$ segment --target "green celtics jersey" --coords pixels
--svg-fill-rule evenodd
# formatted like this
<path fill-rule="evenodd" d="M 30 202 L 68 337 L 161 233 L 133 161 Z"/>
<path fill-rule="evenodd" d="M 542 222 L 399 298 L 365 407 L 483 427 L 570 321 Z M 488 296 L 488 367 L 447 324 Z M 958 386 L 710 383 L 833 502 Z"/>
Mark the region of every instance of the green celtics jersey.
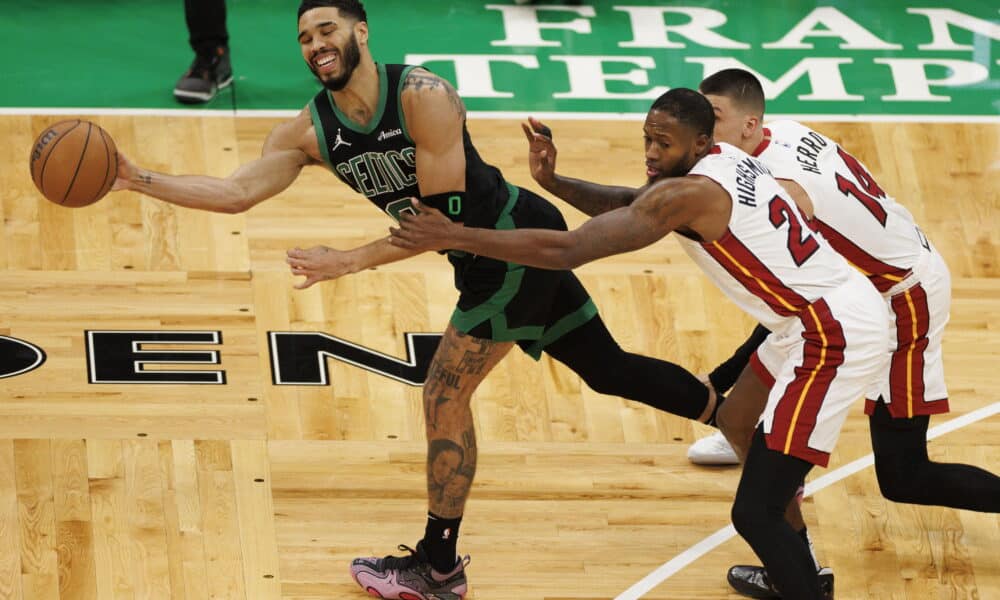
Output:
<path fill-rule="evenodd" d="M 338 108 L 331 93 L 324 89 L 310 102 L 312 119 L 322 154 L 329 167 L 341 180 L 394 218 L 410 205 L 410 198 L 420 198 L 416 172 L 416 147 L 408 132 L 400 98 L 406 78 L 415 65 L 378 64 L 379 98 L 375 114 L 366 126 L 353 121 Z M 466 191 L 464 203 L 457 195 L 438 208 L 453 220 L 465 222 L 468 226 L 493 227 L 509 196 L 509 191 L 499 170 L 485 163 L 474 147 L 463 122 L 463 140 L 466 162 Z"/>

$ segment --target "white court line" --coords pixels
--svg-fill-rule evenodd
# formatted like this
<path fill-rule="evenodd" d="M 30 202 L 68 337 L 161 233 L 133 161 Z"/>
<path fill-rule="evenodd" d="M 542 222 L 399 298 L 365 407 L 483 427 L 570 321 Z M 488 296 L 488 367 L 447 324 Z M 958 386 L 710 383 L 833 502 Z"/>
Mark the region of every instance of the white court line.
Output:
<path fill-rule="evenodd" d="M 698 542 L 655 570 L 638 582 L 617 596 L 614 600 L 636 600 L 696 560 L 735 536 L 735 528 L 730 524 Z M 871 453 L 807 483 L 804 496 L 809 496 L 872 465 L 874 461 Z M 926 439 L 932 440 L 940 436 L 1000 413 L 1000 401 L 930 428 Z"/>
<path fill-rule="evenodd" d="M 99 116 L 209 117 L 242 118 L 291 118 L 299 114 L 300 110 L 249 110 L 213 109 L 113 108 L 59 107 L 54 108 L 38 107 L 0 107 L 0 115 Z M 806 122 L 889 122 L 912 123 L 985 123 L 1000 124 L 1000 115 L 897 115 L 863 114 L 780 114 L 768 114 L 768 120 L 789 119 Z M 522 120 L 530 116 L 546 120 L 627 121 L 643 121 L 647 113 L 554 112 L 532 111 L 469 111 L 468 116 L 473 119 L 511 119 Z"/>

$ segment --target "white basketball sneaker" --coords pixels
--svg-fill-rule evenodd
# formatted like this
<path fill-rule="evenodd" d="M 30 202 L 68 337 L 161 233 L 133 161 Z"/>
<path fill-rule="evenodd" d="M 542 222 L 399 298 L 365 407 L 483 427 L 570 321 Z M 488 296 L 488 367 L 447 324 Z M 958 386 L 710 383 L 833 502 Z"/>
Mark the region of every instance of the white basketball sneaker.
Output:
<path fill-rule="evenodd" d="M 735 465 L 740 463 L 739 459 L 732 447 L 721 432 L 718 431 L 709 436 L 698 440 L 690 446 L 687 455 L 690 462 L 701 465 Z"/>

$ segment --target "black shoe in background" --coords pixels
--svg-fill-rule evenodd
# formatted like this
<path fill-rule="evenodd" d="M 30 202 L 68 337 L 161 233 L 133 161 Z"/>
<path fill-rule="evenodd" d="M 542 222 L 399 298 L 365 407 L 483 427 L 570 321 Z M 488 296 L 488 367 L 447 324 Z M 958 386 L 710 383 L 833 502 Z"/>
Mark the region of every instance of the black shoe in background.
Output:
<path fill-rule="evenodd" d="M 210 102 L 221 89 L 228 87 L 232 82 L 233 77 L 228 46 L 218 46 L 213 53 L 204 55 L 200 54 L 196 56 L 190 67 L 178 81 L 174 90 L 174 96 L 177 101 L 187 104 L 196 104 Z"/>
<path fill-rule="evenodd" d="M 728 582 L 735 591 L 744 596 L 761 600 L 779 600 L 783 597 L 770 581 L 764 568 L 759 566 L 738 565 L 730 568 L 727 577 Z M 818 573 L 821 591 L 825 600 L 834 600 L 834 576 L 832 570 L 828 567 L 823 567 Z"/>

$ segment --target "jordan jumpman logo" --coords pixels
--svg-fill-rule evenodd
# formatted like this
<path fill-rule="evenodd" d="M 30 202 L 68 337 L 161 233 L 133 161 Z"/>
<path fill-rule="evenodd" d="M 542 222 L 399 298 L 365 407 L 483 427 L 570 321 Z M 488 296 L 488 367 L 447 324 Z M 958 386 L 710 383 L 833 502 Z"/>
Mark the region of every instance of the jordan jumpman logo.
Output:
<path fill-rule="evenodd" d="M 339 127 L 336 135 L 333 147 L 331 148 L 331 152 L 336 151 L 338 147 L 342 145 L 350 147 L 352 144 L 344 140 L 342 137 L 340 128 Z"/>

